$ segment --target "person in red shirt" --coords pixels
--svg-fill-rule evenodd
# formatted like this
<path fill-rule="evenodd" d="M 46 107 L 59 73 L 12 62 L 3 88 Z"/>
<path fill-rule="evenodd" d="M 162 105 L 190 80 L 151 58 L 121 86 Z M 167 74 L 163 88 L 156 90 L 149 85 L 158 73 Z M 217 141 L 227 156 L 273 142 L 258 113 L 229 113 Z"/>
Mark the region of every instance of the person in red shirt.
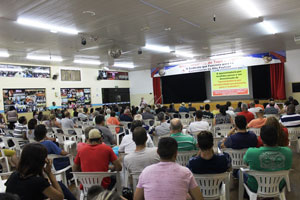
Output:
<path fill-rule="evenodd" d="M 248 107 L 247 104 L 243 103 L 241 106 L 242 112 L 241 112 L 236 115 L 241 115 L 245 116 L 247 123 L 247 124 L 252 120 L 255 118 L 253 114 L 254 113 L 252 113 L 248 111 Z"/>
<path fill-rule="evenodd" d="M 79 171 L 86 172 L 107 172 L 109 169 L 113 171 L 122 171 L 122 166 L 120 162 L 110 146 L 106 145 L 107 144 L 102 143 L 100 130 L 96 129 L 92 129 L 89 133 L 88 144 L 83 146 L 78 152 L 74 161 L 73 172 Z M 110 178 L 104 178 L 102 182 L 102 187 L 107 188 L 110 183 Z M 113 167 L 109 168 L 110 161 L 113 165 Z"/>

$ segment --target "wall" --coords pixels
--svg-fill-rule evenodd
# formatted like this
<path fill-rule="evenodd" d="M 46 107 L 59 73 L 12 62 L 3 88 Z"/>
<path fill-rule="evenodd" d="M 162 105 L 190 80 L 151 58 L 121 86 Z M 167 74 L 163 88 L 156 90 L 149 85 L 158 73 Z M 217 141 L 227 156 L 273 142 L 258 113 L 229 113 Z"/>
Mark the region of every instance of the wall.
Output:
<path fill-rule="evenodd" d="M 292 83 L 295 82 L 300 82 L 300 49 L 295 49 L 297 50 L 290 50 L 286 52 L 287 54 L 287 61 L 285 64 L 285 75 L 286 93 L 287 97 L 290 96 L 292 96 L 298 100 L 300 100 L 300 93 L 293 93 L 292 90 Z"/>
<path fill-rule="evenodd" d="M 130 95 L 131 105 L 133 105 L 138 106 L 140 103 L 141 97 L 144 97 L 146 102 L 149 104 L 153 104 L 154 102 L 153 86 L 151 74 L 151 70 L 150 69 L 148 70 L 144 70 L 129 72 L 130 88 Z"/>
<path fill-rule="evenodd" d="M 98 68 L 81 68 L 81 80 L 83 81 L 77 82 L 64 82 L 60 81 L 60 75 L 57 80 L 53 80 L 50 78 L 18 78 L 0 77 L 0 111 L 4 111 L 3 104 L 3 94 L 2 89 L 4 88 L 8 89 L 13 88 L 46 88 L 46 94 L 47 106 L 51 106 L 51 104 L 54 100 L 57 104 L 57 106 L 61 106 L 60 88 L 91 88 L 91 97 L 92 105 L 96 106 L 102 103 L 102 88 L 113 88 L 116 86 L 120 88 L 129 88 L 130 86 L 129 81 L 119 80 L 102 80 L 98 81 L 96 80 L 98 73 Z M 61 68 L 67 68 L 65 67 L 51 66 L 51 74 L 59 74 Z"/>

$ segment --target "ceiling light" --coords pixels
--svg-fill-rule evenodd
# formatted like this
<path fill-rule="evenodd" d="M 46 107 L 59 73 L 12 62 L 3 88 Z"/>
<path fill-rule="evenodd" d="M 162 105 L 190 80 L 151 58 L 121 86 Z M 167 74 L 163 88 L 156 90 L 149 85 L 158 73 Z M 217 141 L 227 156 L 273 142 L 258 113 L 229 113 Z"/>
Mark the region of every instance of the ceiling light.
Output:
<path fill-rule="evenodd" d="M 170 49 L 168 46 L 164 46 L 152 45 L 147 45 L 144 47 L 143 48 L 154 51 L 166 53 L 170 53 L 171 50 Z"/>
<path fill-rule="evenodd" d="M 79 64 L 84 64 L 95 65 L 99 65 L 102 63 L 98 60 L 86 59 L 76 59 L 72 62 Z"/>
<path fill-rule="evenodd" d="M 189 63 L 194 62 L 197 60 L 195 59 L 191 59 L 191 60 L 177 61 L 172 62 L 172 61 L 167 64 L 169 65 L 176 65 Z"/>
<path fill-rule="evenodd" d="M 46 55 L 48 56 L 33 55 L 28 55 L 27 54 L 26 59 L 33 60 L 49 61 L 59 62 L 63 61 L 62 57 L 58 56 L 54 56 Z"/>
<path fill-rule="evenodd" d="M 108 71 L 110 69 L 107 67 L 103 67 L 103 69 Z"/>
<path fill-rule="evenodd" d="M 135 68 L 134 64 L 132 63 L 116 63 L 112 66 L 114 67 L 121 68 Z"/>
<path fill-rule="evenodd" d="M 182 51 L 177 51 L 176 49 L 175 54 L 179 56 L 194 58 L 192 57 L 196 56 L 188 52 Z"/>
<path fill-rule="evenodd" d="M 95 12 L 91 11 L 85 11 L 81 12 L 84 14 L 88 14 L 92 16 L 95 16 L 97 14 Z"/>
<path fill-rule="evenodd" d="M 0 51 L 0 57 L 9 57 L 10 55 L 8 52 L 4 51 Z"/>
<path fill-rule="evenodd" d="M 268 21 L 264 21 L 260 23 L 260 24 L 266 32 L 271 33 L 269 34 L 274 34 L 278 33 L 278 32 L 272 24 Z"/>
<path fill-rule="evenodd" d="M 17 23 L 24 25 L 33 27 L 43 29 L 48 30 L 52 32 L 59 32 L 63 33 L 77 35 L 79 31 L 75 29 L 71 29 L 59 26 L 57 26 L 41 22 L 33 20 L 28 19 L 24 19 L 21 18 L 17 19 Z"/>
<path fill-rule="evenodd" d="M 256 18 L 261 17 L 262 15 L 262 13 L 261 13 L 253 2 L 252 0 L 242 0 L 244 1 L 239 0 L 235 0 L 236 4 L 242 9 L 249 14 L 249 16 Z"/>
<path fill-rule="evenodd" d="M 241 52 L 237 52 L 235 53 L 227 53 L 216 55 L 210 57 L 210 59 L 214 60 L 215 59 L 220 59 L 227 58 L 236 57 L 244 55 L 245 54 Z"/>

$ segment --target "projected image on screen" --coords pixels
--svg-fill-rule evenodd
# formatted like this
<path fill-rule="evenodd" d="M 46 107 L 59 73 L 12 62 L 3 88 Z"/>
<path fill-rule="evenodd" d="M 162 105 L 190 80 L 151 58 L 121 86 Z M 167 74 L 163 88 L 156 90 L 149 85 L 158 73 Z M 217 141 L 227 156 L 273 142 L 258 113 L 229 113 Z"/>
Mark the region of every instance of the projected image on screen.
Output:
<path fill-rule="evenodd" d="M 211 71 L 211 80 L 212 96 L 226 96 L 245 95 L 249 95 L 249 87 L 248 74 L 248 70 L 246 66 L 245 68 L 233 69 L 231 69 L 223 71 Z"/>

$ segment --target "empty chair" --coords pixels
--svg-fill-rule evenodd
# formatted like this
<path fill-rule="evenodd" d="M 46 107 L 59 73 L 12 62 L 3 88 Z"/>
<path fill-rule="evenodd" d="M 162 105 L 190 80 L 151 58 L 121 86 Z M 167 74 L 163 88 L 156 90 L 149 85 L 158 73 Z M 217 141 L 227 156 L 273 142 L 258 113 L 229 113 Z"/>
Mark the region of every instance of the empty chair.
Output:
<path fill-rule="evenodd" d="M 91 186 L 96 185 L 101 185 L 103 178 L 113 176 L 111 175 L 115 175 L 116 177 L 116 183 L 115 188 L 120 195 L 121 195 L 122 192 L 120 180 L 120 176 L 119 172 L 72 172 L 72 173 L 74 176 L 76 187 L 79 187 L 79 182 L 81 183 L 83 187 L 83 191 L 82 191 L 80 196 L 80 200 L 86 199 L 88 190 Z"/>
<path fill-rule="evenodd" d="M 226 149 L 222 149 L 222 151 L 229 154 L 231 158 L 231 161 L 232 169 L 239 169 L 241 167 L 246 167 L 248 166 L 244 163 L 243 158 L 245 154 L 248 149 L 239 149 L 241 150 L 227 148 Z"/>
<path fill-rule="evenodd" d="M 194 150 L 195 151 L 186 151 L 178 152 L 176 162 L 177 163 L 183 166 L 187 166 L 188 162 L 189 162 L 190 158 L 196 155 L 197 155 L 198 151 Z"/>
<path fill-rule="evenodd" d="M 22 147 L 23 148 L 25 144 L 29 142 L 28 140 L 25 140 L 21 138 L 14 138 L 13 136 L 12 140 L 14 144 L 14 148 L 16 151 L 17 155 L 18 155 L 20 156 L 22 151 Z"/>
<path fill-rule="evenodd" d="M 227 171 L 226 173 L 216 174 L 194 174 L 195 179 L 200 188 L 201 191 L 204 199 L 210 200 L 211 199 L 229 200 L 229 174 Z"/>
<path fill-rule="evenodd" d="M 288 132 L 290 144 L 292 142 L 297 142 L 296 146 L 296 150 L 298 154 L 300 151 L 300 140 L 297 138 L 300 137 L 300 127 L 296 127 L 294 128 L 288 128 Z"/>
<path fill-rule="evenodd" d="M 249 131 L 251 131 L 257 135 L 258 136 L 260 136 L 260 130 L 262 129 L 258 128 L 249 128 Z"/>
<path fill-rule="evenodd" d="M 233 125 L 231 124 L 217 124 L 219 125 L 215 125 L 214 128 L 214 133 L 215 135 L 213 136 L 218 137 L 226 137 L 229 132 L 233 127 Z"/>
<path fill-rule="evenodd" d="M 246 191 L 248 194 L 250 198 L 250 200 L 256 200 L 258 196 L 259 197 L 268 198 L 274 197 L 278 197 L 280 200 L 284 200 L 286 199 L 285 194 L 285 187 L 281 192 L 279 186 L 281 181 L 285 179 L 287 189 L 290 193 L 291 189 L 290 188 L 289 174 L 289 170 L 285 170 L 272 172 L 258 171 L 250 170 L 241 168 L 240 172 L 239 185 L 239 200 L 243 199 L 244 190 L 243 186 L 244 186 Z M 244 182 L 243 176 L 242 173 L 246 173 L 249 175 L 253 176 L 256 180 L 258 184 L 258 188 L 256 193 L 251 191 L 248 186 Z"/>

